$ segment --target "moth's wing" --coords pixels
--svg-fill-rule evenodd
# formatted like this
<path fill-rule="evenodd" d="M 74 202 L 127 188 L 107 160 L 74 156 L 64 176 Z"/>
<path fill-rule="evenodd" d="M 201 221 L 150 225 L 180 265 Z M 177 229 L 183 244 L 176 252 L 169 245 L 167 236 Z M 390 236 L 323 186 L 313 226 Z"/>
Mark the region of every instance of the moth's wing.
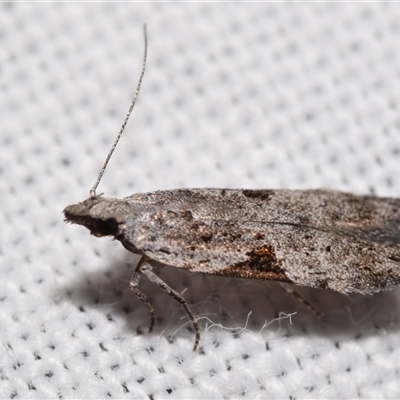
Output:
<path fill-rule="evenodd" d="M 285 226 L 248 221 L 244 222 L 209 219 L 195 220 L 186 214 L 172 214 L 167 218 L 155 222 L 151 225 L 146 224 L 141 231 L 141 240 L 139 250 L 149 258 L 160 263 L 201 273 L 262 279 L 289 282 L 274 251 L 274 246 L 280 246 L 279 242 L 286 236 L 288 231 L 295 229 L 291 226 Z M 281 243 L 283 249 L 285 244 Z"/>
<path fill-rule="evenodd" d="M 366 225 L 344 224 L 340 225 L 337 227 L 327 227 L 328 230 L 340 235 L 346 235 L 369 242 L 375 242 L 384 244 L 397 246 L 400 245 L 400 219 L 382 221 L 382 223 L 375 225 Z"/>
<path fill-rule="evenodd" d="M 397 244 L 398 222 L 393 221 L 377 226 L 363 226 L 358 229 L 354 226 L 326 227 L 315 227 L 297 224 L 275 222 L 208 220 L 193 220 L 189 214 L 171 214 L 168 218 L 145 227 L 149 230 L 145 235 L 141 232 L 141 252 L 151 259 L 160 263 L 207 274 L 274 280 L 323 289 L 329 288 L 342 293 L 356 292 L 369 293 L 392 288 L 400 283 L 400 248 Z"/>

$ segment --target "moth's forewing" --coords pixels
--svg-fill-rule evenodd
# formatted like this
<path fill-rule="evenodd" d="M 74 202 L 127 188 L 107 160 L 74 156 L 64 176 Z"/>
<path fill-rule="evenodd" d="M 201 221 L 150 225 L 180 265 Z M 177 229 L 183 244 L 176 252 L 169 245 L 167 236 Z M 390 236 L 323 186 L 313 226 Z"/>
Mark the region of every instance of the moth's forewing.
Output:
<path fill-rule="evenodd" d="M 160 263 L 197 272 L 219 275 L 283 281 L 305 286 L 325 289 L 329 288 L 342 293 L 370 293 L 392 288 L 400 283 L 400 249 L 397 245 L 400 215 L 400 199 L 382 199 L 370 196 L 357 196 L 340 192 L 316 190 L 312 191 L 284 191 L 197 189 L 183 189 L 134 195 L 124 199 L 136 210 L 141 210 L 141 216 L 127 217 L 121 242 L 131 251 L 140 253 Z"/>

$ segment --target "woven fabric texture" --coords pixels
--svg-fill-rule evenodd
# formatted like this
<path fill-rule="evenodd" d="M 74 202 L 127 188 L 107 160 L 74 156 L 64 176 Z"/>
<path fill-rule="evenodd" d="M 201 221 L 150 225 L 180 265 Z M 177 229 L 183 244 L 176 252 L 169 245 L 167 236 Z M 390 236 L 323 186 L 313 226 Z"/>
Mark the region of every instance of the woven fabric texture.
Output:
<path fill-rule="evenodd" d="M 193 311 L 200 317 L 202 339 L 198 353 L 192 353 L 194 334 L 182 307 L 143 277 L 141 287 L 156 308 L 156 326 L 150 335 L 148 311 L 128 288 L 129 278 L 138 260 L 117 242 L 92 237 L 84 227 L 64 225 L 62 209 L 86 198 L 131 101 L 140 72 L 143 49 L 142 24 L 147 23 L 149 42 L 148 63 L 140 97 L 126 130 L 97 192 L 120 199 L 132 193 L 186 187 L 261 188 L 326 188 L 396 197 L 400 197 L 400 4 L 390 3 L 1 3 L 0 8 L 0 202 L 0 398 L 12 399 L 95 398 L 159 399 L 282 398 L 400 398 L 400 289 L 371 296 L 348 296 L 300 287 L 299 292 L 326 316 L 320 320 L 275 283 L 195 275 L 172 268 L 161 268 L 159 275 L 178 291 L 183 291 Z"/>

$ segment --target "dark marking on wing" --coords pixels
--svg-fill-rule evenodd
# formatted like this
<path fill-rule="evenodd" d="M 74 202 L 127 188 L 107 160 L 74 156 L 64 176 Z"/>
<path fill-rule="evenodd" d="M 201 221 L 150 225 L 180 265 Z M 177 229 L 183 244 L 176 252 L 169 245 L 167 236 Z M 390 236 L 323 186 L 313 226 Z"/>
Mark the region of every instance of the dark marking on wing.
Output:
<path fill-rule="evenodd" d="M 270 190 L 242 190 L 242 194 L 246 197 L 249 198 L 253 198 L 263 200 L 269 200 L 272 195 L 274 195 L 274 192 L 276 191 Z"/>
<path fill-rule="evenodd" d="M 263 245 L 246 253 L 248 260 L 234 264 L 223 269 L 222 271 L 215 273 L 216 275 L 231 276 L 243 278 L 270 280 L 292 283 L 287 277 L 284 270 L 280 266 L 280 262 L 277 258 L 272 247 L 267 245 Z"/>

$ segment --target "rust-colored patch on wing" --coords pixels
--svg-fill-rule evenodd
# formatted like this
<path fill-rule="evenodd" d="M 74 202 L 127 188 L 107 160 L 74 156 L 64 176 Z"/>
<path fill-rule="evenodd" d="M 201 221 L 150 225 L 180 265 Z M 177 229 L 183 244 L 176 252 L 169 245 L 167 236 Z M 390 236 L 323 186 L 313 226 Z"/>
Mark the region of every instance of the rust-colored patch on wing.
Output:
<path fill-rule="evenodd" d="M 252 250 L 246 253 L 248 260 L 227 267 L 222 270 L 215 273 L 215 275 L 255 279 L 270 280 L 292 283 L 287 277 L 284 271 L 280 266 L 280 261 L 278 260 L 272 247 L 267 245 L 263 245 Z"/>

